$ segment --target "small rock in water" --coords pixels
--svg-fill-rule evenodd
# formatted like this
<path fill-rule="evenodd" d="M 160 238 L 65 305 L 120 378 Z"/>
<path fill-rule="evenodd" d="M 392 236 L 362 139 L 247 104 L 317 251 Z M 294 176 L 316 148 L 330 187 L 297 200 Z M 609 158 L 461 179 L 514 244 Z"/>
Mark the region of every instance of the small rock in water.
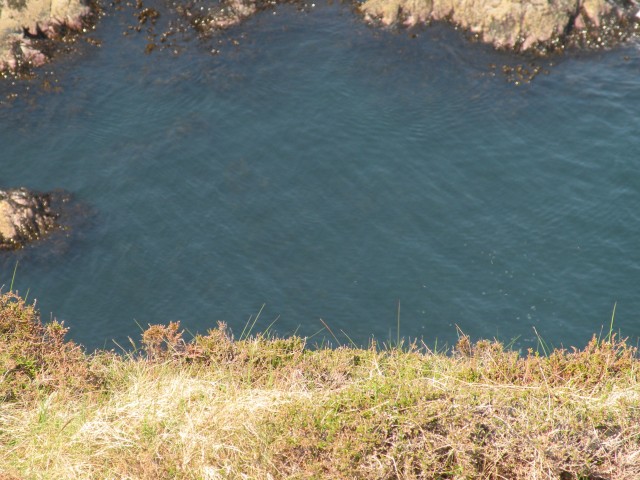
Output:
<path fill-rule="evenodd" d="M 50 195 L 32 192 L 24 188 L 0 190 L 0 250 L 12 250 L 20 248 L 31 242 L 40 238 L 52 230 L 58 227 L 57 220 L 59 215 L 51 210 L 50 203 Z"/>

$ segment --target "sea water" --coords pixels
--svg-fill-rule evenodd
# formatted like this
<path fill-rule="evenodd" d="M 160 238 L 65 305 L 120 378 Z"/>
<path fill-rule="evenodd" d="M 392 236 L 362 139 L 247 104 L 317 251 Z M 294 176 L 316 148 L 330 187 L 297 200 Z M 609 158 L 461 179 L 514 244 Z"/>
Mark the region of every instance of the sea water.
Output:
<path fill-rule="evenodd" d="M 537 347 L 538 335 L 553 346 L 583 346 L 593 333 L 607 335 L 615 305 L 614 330 L 636 342 L 640 333 L 640 57 L 633 43 L 607 52 L 563 55 L 541 63 L 541 72 L 531 83 L 515 82 L 501 71 L 501 65 L 528 61 L 467 40 L 464 35 L 442 24 L 413 30 L 382 30 L 367 26 L 347 6 L 320 3 L 303 11 L 287 5 L 262 13 L 206 42 L 194 38 L 178 48 L 145 53 L 145 34 L 122 35 L 131 23 L 131 12 L 109 12 L 89 36 L 102 42 L 101 47 L 86 46 L 42 69 L 36 79 L 0 84 L 3 103 L 0 108 L 1 188 L 23 186 L 43 191 L 61 188 L 71 192 L 86 214 L 64 237 L 0 256 L 0 283 L 8 290 L 17 263 L 13 287 L 36 302 L 44 320 L 64 320 L 71 337 L 90 348 L 129 345 L 146 325 L 179 320 L 190 334 L 204 333 L 222 319 L 238 334 L 258 316 L 254 331 L 311 336 L 310 343 L 360 344 L 418 338 L 431 347 L 455 343 L 458 329 L 476 338 L 496 338 L 517 348 Z"/>

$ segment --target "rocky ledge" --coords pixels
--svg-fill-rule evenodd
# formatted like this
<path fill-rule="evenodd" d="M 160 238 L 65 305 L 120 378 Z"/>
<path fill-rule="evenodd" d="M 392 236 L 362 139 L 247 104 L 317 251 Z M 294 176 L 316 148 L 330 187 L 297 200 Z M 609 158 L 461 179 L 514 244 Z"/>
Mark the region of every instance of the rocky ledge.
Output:
<path fill-rule="evenodd" d="M 412 26 L 433 21 L 446 21 L 466 30 L 479 40 L 491 44 L 496 48 L 544 55 L 567 47 L 596 48 L 613 46 L 626 40 L 640 31 L 638 0 L 351 0 L 365 20 L 375 24 Z M 175 12 L 200 35 L 206 35 L 236 25 L 259 11 L 267 10 L 279 3 L 298 3 L 303 7 L 302 0 L 176 0 Z M 150 18 L 154 21 L 159 16 L 157 12 L 142 7 L 139 14 L 140 26 Z M 174 32 L 166 32 L 162 37 L 163 42 Z"/>
<path fill-rule="evenodd" d="M 638 7 L 634 0 L 366 0 L 358 8 L 368 21 L 379 22 L 385 25 L 399 24 L 409 26 L 441 20 L 448 21 L 474 34 L 479 40 L 492 44 L 497 48 L 545 54 L 569 45 L 585 47 L 599 47 L 613 45 L 628 38 L 636 29 Z"/>
<path fill-rule="evenodd" d="M 0 0 L 0 70 L 15 72 L 24 67 L 42 65 L 49 59 L 43 47 L 43 40 L 57 40 L 71 32 L 83 31 L 84 25 L 84 20 L 92 12 L 85 0 Z"/>
<path fill-rule="evenodd" d="M 14 250 L 20 248 L 33 241 L 42 237 L 52 230 L 58 227 L 57 220 L 59 215 L 51 210 L 51 194 L 42 194 L 29 191 L 23 188 L 18 189 L 0 190 L 0 250 Z"/>

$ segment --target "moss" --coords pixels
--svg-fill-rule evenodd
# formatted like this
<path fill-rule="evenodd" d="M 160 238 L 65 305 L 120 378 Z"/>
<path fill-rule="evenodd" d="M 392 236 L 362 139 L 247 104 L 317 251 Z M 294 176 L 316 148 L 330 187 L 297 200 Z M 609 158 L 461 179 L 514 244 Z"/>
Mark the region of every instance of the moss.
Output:
<path fill-rule="evenodd" d="M 8 7 L 15 10 L 21 11 L 25 9 L 26 7 L 26 0 L 6 0 L 7 4 Z"/>

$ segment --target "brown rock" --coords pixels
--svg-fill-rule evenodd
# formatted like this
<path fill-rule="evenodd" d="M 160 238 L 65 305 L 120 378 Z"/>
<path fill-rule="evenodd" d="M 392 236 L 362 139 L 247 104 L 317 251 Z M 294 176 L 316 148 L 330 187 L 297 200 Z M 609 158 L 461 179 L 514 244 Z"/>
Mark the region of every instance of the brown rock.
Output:
<path fill-rule="evenodd" d="M 85 0 L 5 0 L 0 3 L 0 70 L 16 71 L 23 65 L 38 66 L 46 62 L 47 58 L 32 42 L 30 38 L 37 37 L 57 39 L 63 31 L 81 31 L 83 27 L 83 19 L 90 14 L 90 9 Z"/>
<path fill-rule="evenodd" d="M 427 22 L 431 20 L 447 20 L 477 35 L 481 40 L 497 47 L 521 51 L 534 50 L 544 53 L 564 43 L 571 35 L 588 33 L 600 37 L 609 33 L 615 39 L 625 38 L 615 29 L 616 24 L 621 28 L 629 29 L 633 27 L 635 11 L 630 7 L 625 7 L 614 0 L 367 0 L 359 7 L 365 18 L 371 21 L 378 21 L 385 25 L 400 24 L 410 25 Z M 605 22 L 610 26 L 606 29 L 599 29 Z"/>
<path fill-rule="evenodd" d="M 21 248 L 30 242 L 42 237 L 58 226 L 56 222 L 58 215 L 50 209 L 50 195 L 31 192 L 23 188 L 18 189 L 0 190 L 0 250 L 11 250 Z"/>

